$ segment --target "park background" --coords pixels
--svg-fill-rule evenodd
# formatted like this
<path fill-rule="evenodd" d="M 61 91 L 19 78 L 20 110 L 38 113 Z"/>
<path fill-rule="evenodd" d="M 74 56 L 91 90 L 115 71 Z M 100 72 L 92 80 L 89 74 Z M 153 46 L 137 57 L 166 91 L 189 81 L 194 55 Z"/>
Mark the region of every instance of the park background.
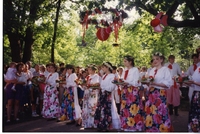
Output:
<path fill-rule="evenodd" d="M 31 60 L 35 64 L 45 64 L 49 62 L 61 63 L 61 62 L 73 64 L 77 66 L 85 66 L 92 63 L 99 65 L 104 61 L 108 61 L 118 66 L 123 64 L 123 56 L 129 54 L 135 57 L 135 66 L 150 66 L 149 62 L 150 62 L 152 53 L 158 51 L 162 53 L 167 57 L 171 54 L 175 55 L 177 63 L 181 66 L 182 70 L 186 71 L 188 67 L 192 64 L 191 55 L 195 52 L 195 48 L 200 45 L 200 5 L 198 0 L 186 1 L 188 0 L 129 0 L 77 0 L 3 0 L 3 64 L 7 64 L 12 61 L 19 62 L 24 62 Z M 84 30 L 81 21 L 81 13 L 97 9 L 102 10 L 106 8 L 109 9 L 124 10 L 128 15 L 128 17 L 124 19 L 122 27 L 119 29 L 117 43 L 115 40 L 115 35 L 113 31 L 107 40 L 103 41 L 99 40 L 96 35 L 97 30 L 96 25 L 88 24 L 88 28 L 85 33 L 84 39 L 85 43 L 82 43 Z M 168 15 L 167 26 L 164 27 L 162 32 L 155 32 L 150 24 L 150 23 L 160 11 Z M 105 14 L 103 17 L 97 15 L 92 19 L 106 19 Z M 117 47 L 112 45 L 118 43 Z M 111 15 L 115 16 L 112 12 Z"/>

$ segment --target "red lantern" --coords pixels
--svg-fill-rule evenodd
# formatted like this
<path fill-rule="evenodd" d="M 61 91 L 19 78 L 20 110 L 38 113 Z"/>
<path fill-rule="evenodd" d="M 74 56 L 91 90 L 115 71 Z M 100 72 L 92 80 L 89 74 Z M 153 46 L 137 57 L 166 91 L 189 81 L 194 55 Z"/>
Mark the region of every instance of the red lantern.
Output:
<path fill-rule="evenodd" d="M 106 32 L 106 28 L 99 28 L 96 34 L 96 35 L 99 40 L 104 41 L 108 39 L 110 34 Z"/>
<path fill-rule="evenodd" d="M 160 19 L 155 18 L 155 19 L 152 20 L 150 24 L 151 24 L 152 27 L 155 27 L 159 25 L 160 23 Z"/>

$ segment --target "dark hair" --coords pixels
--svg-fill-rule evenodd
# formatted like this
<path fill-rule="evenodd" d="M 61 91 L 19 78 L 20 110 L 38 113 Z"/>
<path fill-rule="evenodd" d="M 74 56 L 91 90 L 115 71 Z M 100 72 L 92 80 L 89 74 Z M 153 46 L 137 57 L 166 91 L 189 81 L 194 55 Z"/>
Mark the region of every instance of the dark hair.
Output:
<path fill-rule="evenodd" d="M 153 59 L 151 59 L 150 63 L 153 63 Z"/>
<path fill-rule="evenodd" d="M 59 66 L 64 66 L 64 63 L 60 63 Z"/>
<path fill-rule="evenodd" d="M 175 59 L 175 56 L 173 55 L 169 55 L 168 59 Z"/>
<path fill-rule="evenodd" d="M 75 71 L 75 69 L 74 65 L 67 64 L 66 67 L 67 71 L 68 69 L 72 69 L 72 73 L 76 72 Z"/>
<path fill-rule="evenodd" d="M 110 69 L 109 70 L 111 73 L 113 69 L 113 68 L 112 64 L 109 62 L 103 62 L 103 64 L 102 65 Z"/>
<path fill-rule="evenodd" d="M 128 55 L 124 56 L 124 58 L 125 59 L 129 62 L 131 62 L 131 65 L 134 67 L 135 66 L 134 59 L 132 56 Z"/>
<path fill-rule="evenodd" d="M 152 55 L 154 56 L 156 56 L 161 57 L 159 58 L 163 60 L 161 64 L 164 64 L 165 58 L 162 54 L 163 53 L 157 52 Z"/>
<path fill-rule="evenodd" d="M 65 68 L 63 67 L 60 68 L 60 73 L 62 73 L 63 72 Z"/>
<path fill-rule="evenodd" d="M 49 64 L 46 64 L 46 68 L 50 66 L 51 63 L 47 63 Z"/>
<path fill-rule="evenodd" d="M 192 54 L 191 58 L 195 58 L 194 57 L 198 58 L 198 54 Z"/>
<path fill-rule="evenodd" d="M 117 70 L 117 66 L 112 66 L 113 70 Z"/>
<path fill-rule="evenodd" d="M 16 67 L 17 71 L 19 71 L 19 67 L 24 65 L 24 63 L 20 62 L 18 63 L 17 63 Z"/>

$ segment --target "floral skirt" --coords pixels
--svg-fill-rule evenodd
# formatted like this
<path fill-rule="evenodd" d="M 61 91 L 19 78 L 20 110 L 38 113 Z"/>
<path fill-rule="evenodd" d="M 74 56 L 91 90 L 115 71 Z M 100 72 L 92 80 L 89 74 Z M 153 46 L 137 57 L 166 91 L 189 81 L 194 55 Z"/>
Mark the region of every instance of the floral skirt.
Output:
<path fill-rule="evenodd" d="M 98 89 L 90 91 L 89 89 L 86 89 L 84 93 L 83 102 L 82 117 L 82 121 L 84 128 L 90 128 L 95 127 L 94 122 L 94 115 L 96 111 L 97 106 L 98 94 Z"/>
<path fill-rule="evenodd" d="M 107 130 L 112 129 L 112 122 L 111 107 L 111 103 L 112 99 L 111 92 L 106 91 L 102 92 L 104 93 L 100 92 L 100 97 L 97 104 L 97 107 L 94 118 L 94 123 L 97 127 L 99 129 L 103 130 Z"/>
<path fill-rule="evenodd" d="M 121 97 L 121 107 L 120 112 L 121 118 L 120 116 L 121 122 L 121 129 L 125 131 L 143 131 L 144 127 L 144 113 L 142 104 L 142 100 L 140 98 L 138 93 L 139 91 L 137 87 L 132 87 L 134 86 L 129 87 L 125 86 L 122 88 Z"/>
<path fill-rule="evenodd" d="M 194 91 L 193 94 L 191 103 L 191 107 L 189 113 L 189 118 L 188 131 L 191 132 L 200 132 L 200 91 Z"/>
<path fill-rule="evenodd" d="M 171 123 L 166 102 L 166 90 L 162 89 L 158 89 L 153 87 L 151 88 L 150 88 L 149 92 L 145 105 L 145 128 L 146 132 L 167 132 L 171 131 Z"/>
<path fill-rule="evenodd" d="M 65 89 L 62 99 L 61 110 L 62 114 L 61 118 L 62 120 L 66 120 L 67 119 L 71 121 L 74 120 L 75 113 L 74 98 L 74 87 L 68 87 L 70 88 L 65 88 Z"/>
<path fill-rule="evenodd" d="M 58 97 L 58 92 L 56 87 L 50 86 L 47 85 L 45 88 L 44 92 L 43 107 L 42 113 L 44 118 L 56 118 L 60 117 L 60 107 Z"/>

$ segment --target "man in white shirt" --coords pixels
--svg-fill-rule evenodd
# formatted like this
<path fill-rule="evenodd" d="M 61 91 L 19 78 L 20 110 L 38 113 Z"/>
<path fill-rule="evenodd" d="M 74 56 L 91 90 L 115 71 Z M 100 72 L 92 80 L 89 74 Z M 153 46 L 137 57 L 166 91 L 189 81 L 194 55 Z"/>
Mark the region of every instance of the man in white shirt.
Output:
<path fill-rule="evenodd" d="M 174 79 L 174 85 L 171 86 L 170 89 L 167 90 L 167 101 L 169 109 L 169 114 L 172 115 L 173 113 L 173 107 L 174 109 L 175 114 L 176 116 L 180 115 L 178 113 L 178 107 L 180 104 L 180 91 L 179 86 L 175 81 Z M 177 63 L 173 62 L 175 61 L 175 57 L 174 55 L 170 55 L 168 58 L 168 60 L 169 62 L 164 65 L 169 68 L 171 75 L 171 76 L 173 80 L 174 76 L 181 75 L 181 71 L 180 67 Z"/>
<path fill-rule="evenodd" d="M 197 68 L 199 65 L 200 67 L 200 62 L 198 58 L 198 55 L 197 54 L 193 54 L 192 57 L 193 63 L 188 69 L 186 73 L 187 76 L 192 76 L 194 72 Z M 189 102 L 191 102 L 192 96 L 192 95 L 194 88 L 192 84 L 190 87 L 189 85 L 189 93 L 188 91 Z"/>

